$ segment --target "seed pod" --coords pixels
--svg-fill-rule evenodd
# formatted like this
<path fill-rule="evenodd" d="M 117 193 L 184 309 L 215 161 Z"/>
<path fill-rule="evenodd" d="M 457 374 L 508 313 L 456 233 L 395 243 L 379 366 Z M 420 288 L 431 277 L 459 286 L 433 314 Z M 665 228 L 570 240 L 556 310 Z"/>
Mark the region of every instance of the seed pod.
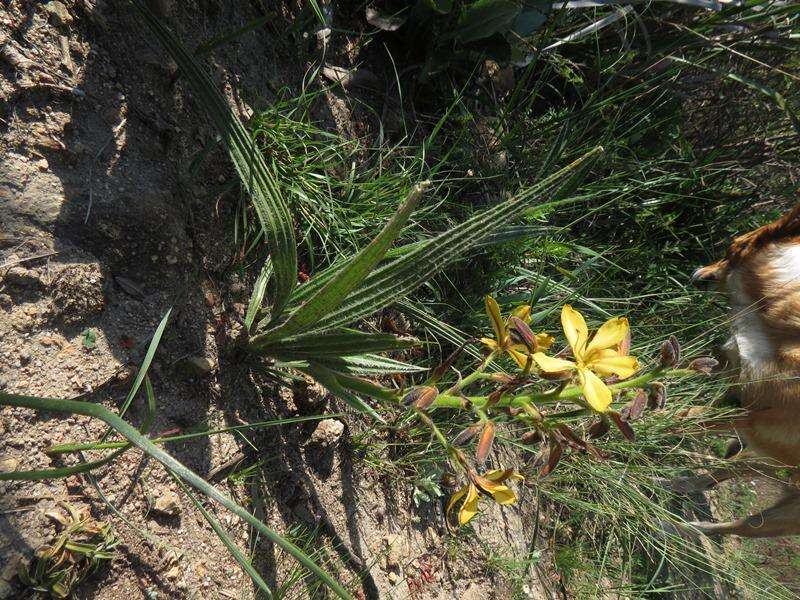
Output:
<path fill-rule="evenodd" d="M 671 335 L 668 340 L 664 341 L 661 345 L 660 350 L 660 366 L 663 368 L 668 368 L 676 365 L 680 360 L 680 346 L 677 339 L 674 335 Z"/>
<path fill-rule="evenodd" d="M 455 446 L 460 446 L 465 444 L 475 437 L 482 427 L 482 423 L 479 422 L 468 427 L 463 430 L 452 440 L 451 444 Z"/>
<path fill-rule="evenodd" d="M 527 324 L 521 319 L 515 316 L 511 316 L 509 320 L 511 327 L 510 331 L 514 340 L 522 343 L 527 347 L 529 351 L 535 351 L 537 348 L 537 344 L 535 335 Z"/>
<path fill-rule="evenodd" d="M 433 386 L 421 386 L 423 387 L 414 388 L 404 397 L 403 402 L 406 406 L 413 404 L 416 409 L 424 410 L 431 406 L 431 405 L 439 394 L 439 392 L 437 388 Z"/>
<path fill-rule="evenodd" d="M 551 436 L 550 446 L 547 463 L 540 472 L 540 476 L 546 476 L 554 470 L 560 460 L 563 453 L 563 448 L 561 444 L 553 438 Z"/>
<path fill-rule="evenodd" d="M 485 461 L 492 447 L 495 436 L 495 427 L 493 421 L 487 421 L 484 426 L 479 442 L 476 449 L 476 461 L 478 465 L 482 465 Z"/>
<path fill-rule="evenodd" d="M 629 409 L 628 420 L 635 420 L 641 417 L 648 404 L 648 396 L 644 390 L 639 389 L 633 399 L 628 406 Z"/>
<path fill-rule="evenodd" d="M 656 410 L 662 409 L 666 406 L 667 397 L 666 388 L 664 384 L 660 382 L 654 382 L 650 384 L 650 391 L 648 397 L 648 408 Z"/>
<path fill-rule="evenodd" d="M 632 442 L 635 441 L 635 434 L 630 424 L 625 421 L 621 418 L 620 414 L 614 411 L 609 411 L 605 414 L 607 414 L 627 440 Z"/>
<path fill-rule="evenodd" d="M 710 357 L 697 357 L 689 363 L 688 368 L 697 372 L 708 375 L 719 365 L 718 361 Z"/>

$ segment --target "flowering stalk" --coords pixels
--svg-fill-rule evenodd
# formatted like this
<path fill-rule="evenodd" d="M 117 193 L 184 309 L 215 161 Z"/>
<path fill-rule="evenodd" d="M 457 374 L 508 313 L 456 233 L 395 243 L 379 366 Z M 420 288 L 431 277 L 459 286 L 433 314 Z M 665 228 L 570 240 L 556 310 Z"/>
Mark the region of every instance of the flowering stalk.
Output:
<path fill-rule="evenodd" d="M 448 516 L 458 503 L 458 523 L 464 525 L 478 513 L 480 499 L 490 498 L 498 504 L 510 504 L 517 501 L 516 493 L 505 483 L 524 478 L 513 469 L 496 469 L 480 472 L 494 445 L 497 429 L 505 423 L 522 422 L 527 427 L 520 441 L 526 443 L 548 440 L 549 453 L 541 475 L 550 474 L 567 448 L 588 452 L 600 461 L 609 456 L 569 427 L 569 421 L 594 414 L 601 417 L 586 431 L 591 439 L 604 435 L 612 424 L 630 441 L 634 441 L 634 431 L 628 421 L 638 419 L 647 407 L 662 408 L 666 399 L 666 386 L 658 380 L 707 374 L 715 367 L 713 359 L 701 358 L 689 362 L 687 368 L 678 368 L 681 355 L 678 341 L 673 337 L 663 343 L 657 365 L 653 370 L 637 374 L 640 368 L 638 360 L 630 354 L 630 331 L 628 321 L 625 317 L 610 318 L 591 336 L 582 314 L 567 304 L 560 317 L 569 348 L 552 356 L 544 354 L 556 340 L 546 333 L 535 333 L 530 329 L 532 306 L 519 306 L 504 318 L 495 299 L 487 297 L 485 307 L 495 337 L 479 339 L 489 350 L 488 355 L 474 370 L 441 392 L 435 385 L 445 374 L 463 346 L 438 368 L 424 385 L 413 388 L 404 395 L 403 404 L 412 406 L 418 419 L 429 428 L 455 467 L 466 477 L 467 483 L 452 496 L 447 506 Z M 472 412 L 474 420 L 450 442 L 427 413 L 436 409 Z M 512 372 L 487 372 L 488 366 L 504 357 L 511 358 Z M 525 390 L 533 384 L 545 385 L 554 380 L 559 384 L 543 392 Z M 469 459 L 461 447 L 476 439 L 474 458 Z M 479 387 L 483 393 L 468 395 L 464 392 L 471 386 Z M 558 405 L 575 404 L 577 409 L 563 411 Z M 540 411 L 541 406 L 553 407 L 548 411 Z"/>

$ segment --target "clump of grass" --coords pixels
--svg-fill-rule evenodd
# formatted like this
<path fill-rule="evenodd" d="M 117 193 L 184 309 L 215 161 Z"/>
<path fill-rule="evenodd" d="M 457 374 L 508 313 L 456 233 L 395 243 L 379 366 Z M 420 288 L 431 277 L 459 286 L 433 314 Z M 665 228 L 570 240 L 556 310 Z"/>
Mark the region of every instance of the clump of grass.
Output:
<path fill-rule="evenodd" d="M 61 502 L 64 511 L 56 509 L 48 511 L 46 515 L 56 523 L 60 530 L 52 541 L 37 549 L 30 564 L 20 572 L 20 578 L 35 598 L 68 598 L 83 581 L 115 557 L 114 548 L 118 545 L 119 541 L 110 524 L 93 519 L 86 507 L 76 507 L 69 503 Z"/>

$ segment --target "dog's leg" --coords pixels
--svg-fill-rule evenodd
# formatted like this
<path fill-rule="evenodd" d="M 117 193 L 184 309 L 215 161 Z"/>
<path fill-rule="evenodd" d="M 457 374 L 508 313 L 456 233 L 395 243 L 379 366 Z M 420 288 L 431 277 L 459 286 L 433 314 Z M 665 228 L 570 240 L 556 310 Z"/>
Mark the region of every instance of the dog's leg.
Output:
<path fill-rule="evenodd" d="M 795 488 L 771 508 L 739 520 L 719 523 L 703 522 L 695 522 L 687 524 L 695 529 L 708 535 L 735 535 L 754 538 L 762 538 L 795 535 L 800 535 L 800 491 Z"/>
<path fill-rule="evenodd" d="M 665 486 L 672 491 L 679 494 L 688 494 L 708 491 L 720 483 L 732 479 L 743 476 L 773 476 L 776 469 L 783 466 L 758 455 L 748 450 L 742 450 L 736 454 L 737 458 L 731 467 L 716 469 L 706 474 L 692 476 L 676 477 L 665 482 Z"/>

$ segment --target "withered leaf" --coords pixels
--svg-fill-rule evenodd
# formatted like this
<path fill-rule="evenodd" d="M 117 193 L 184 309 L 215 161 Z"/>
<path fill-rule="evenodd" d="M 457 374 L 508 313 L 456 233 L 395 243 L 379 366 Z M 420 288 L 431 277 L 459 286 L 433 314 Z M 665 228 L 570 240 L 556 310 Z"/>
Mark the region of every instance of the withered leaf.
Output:
<path fill-rule="evenodd" d="M 366 19 L 368 23 L 384 31 L 395 31 L 404 25 L 407 20 L 405 16 L 395 15 L 382 15 L 375 9 L 369 6 L 366 10 Z"/>
<path fill-rule="evenodd" d="M 520 441 L 521 443 L 530 445 L 538 443 L 542 441 L 543 437 L 541 433 L 538 429 L 534 429 L 527 432 L 521 436 Z"/>
<path fill-rule="evenodd" d="M 604 435 L 608 432 L 610 428 L 608 423 L 605 419 L 600 419 L 591 425 L 588 430 L 588 436 L 593 439 L 599 438 Z"/>
<path fill-rule="evenodd" d="M 667 368 L 676 365 L 680 360 L 680 346 L 677 338 L 672 334 L 668 339 L 661 344 L 660 351 L 660 367 Z"/>
<path fill-rule="evenodd" d="M 611 419 L 626 439 L 630 441 L 635 441 L 635 433 L 630 424 L 625 421 L 621 418 L 620 414 L 614 411 L 609 411 L 607 414 Z"/>
<path fill-rule="evenodd" d="M 576 449 L 586 449 L 587 444 L 586 441 L 581 438 L 571 429 L 565 424 L 560 424 L 557 429 L 558 433 L 561 434 L 569 445 Z"/>
<path fill-rule="evenodd" d="M 483 428 L 479 442 L 476 449 L 476 460 L 478 465 L 482 465 L 485 461 L 492 447 L 495 437 L 495 424 L 491 421 L 487 421 Z"/>
<path fill-rule="evenodd" d="M 430 382 L 433 383 L 437 382 L 447 371 L 463 352 L 466 346 L 474 341 L 473 339 L 467 339 L 454 351 L 446 358 L 444 362 L 435 368 L 431 376 Z"/>

